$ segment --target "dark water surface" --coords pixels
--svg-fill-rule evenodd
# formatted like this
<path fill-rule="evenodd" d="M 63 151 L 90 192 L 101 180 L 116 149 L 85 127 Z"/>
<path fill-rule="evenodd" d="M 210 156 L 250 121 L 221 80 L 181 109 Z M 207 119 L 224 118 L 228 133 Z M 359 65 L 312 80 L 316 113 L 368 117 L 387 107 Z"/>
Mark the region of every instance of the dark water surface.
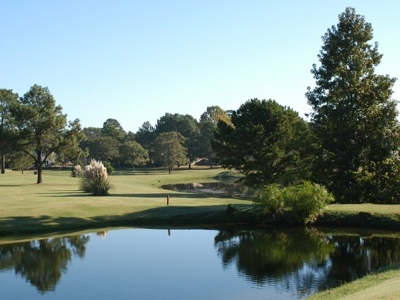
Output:
<path fill-rule="evenodd" d="M 312 229 L 270 230 L 192 230 L 120 229 L 101 232 L 9 244 L 0 244 L 0 286 L 2 299 L 300 299 L 321 290 L 359 278 L 381 267 L 400 263 L 400 238 L 390 235 L 351 232 L 319 231 Z"/>

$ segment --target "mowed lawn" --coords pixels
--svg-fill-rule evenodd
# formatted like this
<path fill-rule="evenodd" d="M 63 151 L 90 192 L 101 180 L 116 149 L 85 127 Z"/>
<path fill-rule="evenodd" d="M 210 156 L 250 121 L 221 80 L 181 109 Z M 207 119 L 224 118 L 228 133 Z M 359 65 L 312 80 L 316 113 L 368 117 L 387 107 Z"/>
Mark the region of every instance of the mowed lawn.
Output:
<path fill-rule="evenodd" d="M 212 169 L 198 167 L 189 171 L 186 167 L 174 171 L 170 175 L 165 169 L 139 169 L 135 172 L 129 171 L 120 171 L 108 177 L 113 187 L 109 196 L 95 197 L 79 191 L 79 178 L 70 177 L 70 171 L 56 169 L 43 171 L 43 184 L 36 184 L 36 175 L 31 171 L 26 171 L 22 174 L 17 171 L 10 171 L 0 175 L 0 235 L 19 234 L 34 232 L 48 232 L 52 230 L 76 229 L 121 223 L 128 224 L 130 220 L 155 219 L 173 220 L 174 216 L 189 214 L 206 214 L 211 211 L 225 210 L 228 204 L 251 207 L 251 201 L 230 198 L 164 190 L 160 185 L 172 183 L 197 182 L 206 182 L 211 181 L 227 171 L 219 168 Z M 167 195 L 171 195 L 169 205 L 167 207 Z"/>

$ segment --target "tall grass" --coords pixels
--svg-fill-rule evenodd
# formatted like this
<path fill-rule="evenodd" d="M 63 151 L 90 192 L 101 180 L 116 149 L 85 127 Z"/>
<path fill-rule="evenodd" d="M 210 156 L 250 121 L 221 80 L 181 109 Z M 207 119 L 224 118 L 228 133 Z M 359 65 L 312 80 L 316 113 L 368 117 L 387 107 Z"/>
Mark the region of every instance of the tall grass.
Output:
<path fill-rule="evenodd" d="M 108 175 L 106 167 L 102 163 L 92 159 L 89 164 L 85 166 L 85 169 L 81 180 L 80 189 L 85 192 L 90 193 L 95 196 L 104 196 L 109 194 L 109 190 L 111 189 L 111 185 L 108 179 Z"/>

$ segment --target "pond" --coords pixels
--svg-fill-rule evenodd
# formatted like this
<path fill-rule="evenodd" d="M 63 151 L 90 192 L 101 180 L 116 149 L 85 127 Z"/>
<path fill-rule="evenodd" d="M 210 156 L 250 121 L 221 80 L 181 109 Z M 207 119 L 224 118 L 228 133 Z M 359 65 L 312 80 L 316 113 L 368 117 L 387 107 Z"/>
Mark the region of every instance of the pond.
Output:
<path fill-rule="evenodd" d="M 157 229 L 136 229 L 132 228 L 89 233 L 0 245 L 0 286 L 3 299 L 300 299 L 321 290 L 357 279 L 381 267 L 400 263 L 400 238 L 392 235 L 350 232 L 340 232 L 329 230 L 320 231 L 313 229 L 262 230 L 228 229 L 221 230 Z"/>

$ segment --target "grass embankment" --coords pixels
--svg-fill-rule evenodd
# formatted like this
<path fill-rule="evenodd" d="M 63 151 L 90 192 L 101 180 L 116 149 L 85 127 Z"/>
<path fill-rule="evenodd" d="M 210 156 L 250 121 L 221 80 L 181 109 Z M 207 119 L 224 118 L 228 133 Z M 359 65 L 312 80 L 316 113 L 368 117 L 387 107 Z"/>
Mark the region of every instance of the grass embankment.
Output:
<path fill-rule="evenodd" d="M 348 227 L 372 228 L 377 229 L 400 230 L 400 205 L 387 205 L 365 204 L 334 204 L 329 206 L 325 209 L 323 217 L 318 219 L 316 225 L 326 225 Z"/>
<path fill-rule="evenodd" d="M 153 226 L 196 225 L 224 223 L 229 222 L 230 217 L 226 210 L 228 203 L 243 209 L 251 208 L 251 201 L 216 196 L 212 197 L 200 194 L 186 193 L 164 190 L 159 186 L 170 183 L 210 181 L 220 176 L 223 169 L 198 168 L 191 170 L 181 168 L 170 174 L 163 169 L 147 170 L 139 170 L 135 172 L 117 172 L 109 177 L 113 188 L 110 196 L 100 197 L 94 197 L 79 191 L 79 179 L 70 177 L 70 171 L 52 170 L 45 170 L 43 174 L 44 183 L 39 185 L 35 184 L 36 178 L 32 171 L 18 172 L 8 172 L 0 176 L 0 236 L 25 235 L 85 229 L 90 228 L 100 228 L 108 226 Z M 170 203 L 167 207 L 167 195 L 170 195 Z"/>
<path fill-rule="evenodd" d="M 399 299 L 400 295 L 400 266 L 392 266 L 392 267 L 380 270 L 380 271 L 357 280 L 340 286 L 334 289 L 325 291 L 314 295 L 308 298 L 308 300 L 373 300 L 377 299 L 384 300 L 392 300 Z"/>

